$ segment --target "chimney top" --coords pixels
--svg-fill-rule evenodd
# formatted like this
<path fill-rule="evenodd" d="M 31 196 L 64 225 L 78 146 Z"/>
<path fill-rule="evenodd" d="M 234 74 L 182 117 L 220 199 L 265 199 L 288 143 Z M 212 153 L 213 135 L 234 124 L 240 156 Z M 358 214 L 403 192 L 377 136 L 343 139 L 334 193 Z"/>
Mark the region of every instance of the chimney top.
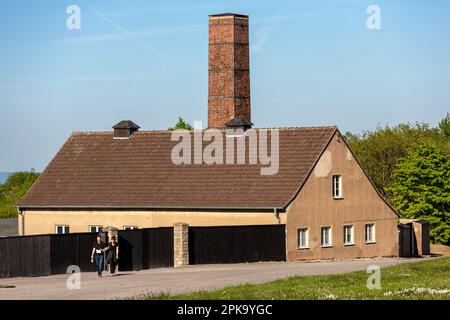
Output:
<path fill-rule="evenodd" d="M 140 128 L 139 126 L 132 121 L 128 120 L 123 120 L 118 123 L 112 127 L 114 130 L 114 138 L 127 138 L 131 137 L 134 132 L 139 130 Z"/>
<path fill-rule="evenodd" d="M 222 17 L 231 16 L 243 18 L 247 18 L 250 16 L 246 15 L 231 13 L 219 13 L 221 14 L 217 14 L 209 15 L 209 17 Z"/>

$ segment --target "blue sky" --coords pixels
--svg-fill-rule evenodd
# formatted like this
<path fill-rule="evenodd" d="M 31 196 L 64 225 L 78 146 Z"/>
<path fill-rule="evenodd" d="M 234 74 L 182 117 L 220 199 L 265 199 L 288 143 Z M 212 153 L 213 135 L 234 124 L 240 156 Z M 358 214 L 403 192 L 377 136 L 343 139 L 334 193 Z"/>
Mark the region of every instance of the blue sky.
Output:
<path fill-rule="evenodd" d="M 109 0 L 55 1 L 0 0 L 0 119 L 2 133 L 0 137 L 0 171 L 43 170 L 72 131 L 105 131 L 121 119 L 132 119 L 144 129 L 164 129 L 174 124 L 179 115 L 189 121 L 207 120 L 207 80 L 208 14 L 232 12 L 250 15 L 252 118 L 257 127 L 336 125 L 343 131 L 359 132 L 380 125 L 422 121 L 435 125 L 450 109 L 450 1 L 377 0 L 231 1 L 178 0 L 174 1 Z M 81 9 L 81 30 L 68 30 L 66 7 L 76 3 Z M 381 8 L 381 30 L 368 30 L 366 9 L 373 3 Z"/>

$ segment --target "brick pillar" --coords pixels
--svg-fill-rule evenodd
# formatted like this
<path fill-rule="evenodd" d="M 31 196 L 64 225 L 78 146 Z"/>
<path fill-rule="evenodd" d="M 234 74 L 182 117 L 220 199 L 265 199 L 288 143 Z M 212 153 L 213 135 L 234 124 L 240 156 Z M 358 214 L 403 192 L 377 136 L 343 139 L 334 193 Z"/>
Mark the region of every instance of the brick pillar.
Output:
<path fill-rule="evenodd" d="M 116 241 L 118 241 L 118 233 L 119 229 L 115 227 L 109 226 L 105 228 L 104 227 L 103 231 L 106 232 L 109 240 L 109 242 L 114 235 L 116 237 Z"/>
<path fill-rule="evenodd" d="M 174 226 L 174 267 L 181 267 L 189 264 L 189 250 L 188 235 L 189 225 L 185 223 L 175 223 Z"/>

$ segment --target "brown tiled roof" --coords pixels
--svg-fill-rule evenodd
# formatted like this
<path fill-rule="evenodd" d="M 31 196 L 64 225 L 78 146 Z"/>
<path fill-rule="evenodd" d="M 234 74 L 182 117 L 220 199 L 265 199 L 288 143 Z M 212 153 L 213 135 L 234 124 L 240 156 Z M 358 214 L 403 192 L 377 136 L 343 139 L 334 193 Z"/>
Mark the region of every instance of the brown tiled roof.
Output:
<path fill-rule="evenodd" d="M 30 190 L 17 205 L 22 208 L 42 207 L 93 208 L 148 208 L 237 209 L 284 208 L 297 193 L 319 157 L 336 131 L 336 127 L 309 127 L 305 128 L 279 128 L 280 153 L 279 158 L 279 170 L 277 175 L 260 175 L 260 165 L 205 165 L 175 165 L 171 160 L 171 149 L 179 142 L 171 141 L 171 131 L 149 131 L 135 132 L 130 139 L 113 139 L 113 132 L 73 133 Z"/>

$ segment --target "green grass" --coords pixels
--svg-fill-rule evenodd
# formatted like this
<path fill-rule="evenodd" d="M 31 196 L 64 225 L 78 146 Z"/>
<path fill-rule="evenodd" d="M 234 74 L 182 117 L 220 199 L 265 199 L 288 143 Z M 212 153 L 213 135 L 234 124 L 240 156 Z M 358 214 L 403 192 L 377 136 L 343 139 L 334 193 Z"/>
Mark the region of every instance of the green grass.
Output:
<path fill-rule="evenodd" d="M 369 274 L 364 271 L 333 275 L 317 276 L 292 277 L 264 284 L 248 284 L 229 287 L 220 290 L 196 292 L 187 294 L 173 295 L 165 293 L 141 295 L 132 299 L 185 299 L 190 300 L 205 299 L 222 300 L 231 299 L 242 300 L 260 299 L 264 300 L 283 299 L 342 299 L 346 300 L 353 299 L 450 299 L 450 257 L 438 258 L 414 263 L 409 263 L 381 269 L 381 289 L 368 289 L 366 285 Z"/>

